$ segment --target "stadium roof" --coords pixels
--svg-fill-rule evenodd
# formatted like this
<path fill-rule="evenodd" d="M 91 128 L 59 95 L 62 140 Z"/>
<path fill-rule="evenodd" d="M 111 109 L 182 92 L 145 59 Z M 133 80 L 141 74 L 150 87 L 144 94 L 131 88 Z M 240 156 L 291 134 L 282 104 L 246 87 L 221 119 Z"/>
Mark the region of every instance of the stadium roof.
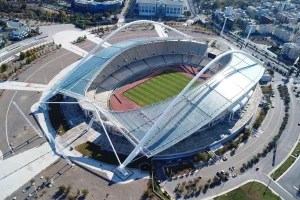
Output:
<path fill-rule="evenodd" d="M 234 54 L 229 64 L 219 73 L 209 80 L 191 89 L 185 94 L 159 126 L 152 137 L 145 144 L 146 151 L 147 156 L 152 156 L 166 149 L 187 137 L 209 123 L 214 119 L 224 113 L 226 113 L 234 107 L 238 103 L 244 99 L 245 97 L 260 79 L 264 71 L 264 67 L 246 56 L 239 54 Z M 140 142 L 147 132 L 171 102 L 173 98 L 147 107 L 145 107 L 135 110 L 123 112 L 110 112 L 128 131 L 129 137 L 133 137 Z"/>
<path fill-rule="evenodd" d="M 207 81 L 189 90 L 181 99 L 159 126 L 152 137 L 146 143 L 144 147 L 147 156 L 151 156 L 157 154 L 187 137 L 209 123 L 214 119 L 229 110 L 232 110 L 235 105 L 242 100 L 251 89 L 260 79 L 265 69 L 258 62 L 240 54 L 234 54 L 229 63 L 222 71 Z M 167 38 L 146 38 L 125 41 L 115 44 L 103 50 L 82 64 L 77 66 L 52 89 L 56 91 L 75 97 L 81 97 L 86 100 L 85 93 L 90 84 L 108 63 L 123 51 L 127 49 L 141 44 L 159 40 L 195 40 L 195 38 L 177 37 Z M 131 111 L 121 112 L 107 111 L 127 130 L 126 137 L 132 141 L 132 137 L 137 144 L 142 139 L 150 128 L 171 102 L 173 98 L 147 107 Z"/>
<path fill-rule="evenodd" d="M 127 49 L 144 43 L 156 41 L 161 40 L 194 40 L 194 38 L 178 37 L 169 37 L 167 38 L 143 38 L 132 40 L 126 40 L 108 47 L 104 49 L 81 65 L 77 66 L 65 77 L 55 86 L 55 90 L 67 93 L 68 92 L 74 93 L 80 95 L 84 98 L 85 93 L 89 85 L 99 73 L 106 65 L 107 63 L 123 51 Z"/>

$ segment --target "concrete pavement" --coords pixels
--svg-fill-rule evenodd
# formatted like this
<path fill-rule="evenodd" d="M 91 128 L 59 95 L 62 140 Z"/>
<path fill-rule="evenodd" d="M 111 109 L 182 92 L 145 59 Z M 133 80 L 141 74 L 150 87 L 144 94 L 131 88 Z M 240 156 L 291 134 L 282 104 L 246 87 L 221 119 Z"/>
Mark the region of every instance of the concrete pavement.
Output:
<path fill-rule="evenodd" d="M 18 90 L 35 91 L 44 91 L 46 85 L 42 84 L 31 83 L 27 83 L 11 81 L 7 81 L 7 82 L 0 83 L 0 89 L 5 90 Z"/>

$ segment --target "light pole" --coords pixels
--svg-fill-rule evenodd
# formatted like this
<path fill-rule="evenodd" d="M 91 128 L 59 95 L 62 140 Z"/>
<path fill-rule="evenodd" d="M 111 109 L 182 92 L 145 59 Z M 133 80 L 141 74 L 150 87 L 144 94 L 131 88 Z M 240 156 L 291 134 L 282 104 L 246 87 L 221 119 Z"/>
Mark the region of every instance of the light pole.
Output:
<path fill-rule="evenodd" d="M 220 36 L 221 38 L 223 35 L 223 33 L 226 23 L 228 17 L 225 16 L 225 20 L 221 31 Z"/>
<path fill-rule="evenodd" d="M 245 45 L 243 45 L 241 49 L 246 46 L 246 45 L 248 42 L 249 37 L 254 26 L 255 28 L 256 24 L 255 24 L 251 25 L 251 26 L 246 39 L 245 41 Z"/>

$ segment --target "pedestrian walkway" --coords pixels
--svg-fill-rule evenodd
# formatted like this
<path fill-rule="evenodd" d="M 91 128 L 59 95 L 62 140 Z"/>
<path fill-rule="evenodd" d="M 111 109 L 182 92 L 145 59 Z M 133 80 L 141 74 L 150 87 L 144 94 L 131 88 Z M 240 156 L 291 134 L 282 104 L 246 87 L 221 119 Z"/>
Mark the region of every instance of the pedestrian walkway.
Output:
<path fill-rule="evenodd" d="M 12 81 L 6 81 L 8 82 L 4 82 L 0 83 L 0 89 L 5 90 L 17 90 L 34 91 L 44 91 L 46 87 L 47 86 L 42 84 L 28 83 Z"/>
<path fill-rule="evenodd" d="M 160 37 L 168 37 L 168 34 L 165 32 L 164 27 L 163 27 L 159 25 L 155 24 L 154 27 L 155 25 L 155 29 L 159 36 Z"/>
<path fill-rule="evenodd" d="M 97 44 L 98 44 L 100 43 L 104 40 L 98 37 L 93 34 L 88 34 L 87 37 L 87 39 Z M 107 42 L 106 42 L 100 46 L 102 46 L 102 47 L 106 48 L 110 46 L 111 46 L 111 44 Z"/>
<path fill-rule="evenodd" d="M 39 173 L 48 166 L 60 157 L 60 156 L 53 152 L 52 149 L 48 143 L 44 143 L 44 144 L 9 158 L 1 161 L 0 164 L 1 173 L 0 178 L 0 199 L 4 199 L 26 183 L 33 177 Z"/>

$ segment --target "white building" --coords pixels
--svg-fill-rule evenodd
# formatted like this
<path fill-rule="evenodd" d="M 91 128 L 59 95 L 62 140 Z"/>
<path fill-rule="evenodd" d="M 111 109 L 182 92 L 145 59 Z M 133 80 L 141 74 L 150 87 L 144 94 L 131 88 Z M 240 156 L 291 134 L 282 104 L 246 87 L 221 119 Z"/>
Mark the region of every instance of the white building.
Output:
<path fill-rule="evenodd" d="M 258 8 L 254 11 L 254 15 L 260 16 L 263 15 L 270 15 L 271 13 L 272 12 L 268 9 L 264 9 L 259 7 L 260 8 Z"/>
<path fill-rule="evenodd" d="M 155 16 L 157 12 L 157 6 L 158 5 L 154 4 L 152 0 L 148 1 L 146 0 L 145 0 L 141 1 L 142 2 L 137 1 L 139 10 L 139 15 L 146 16 Z"/>
<path fill-rule="evenodd" d="M 137 0 L 138 7 L 139 11 L 139 15 L 144 16 L 151 16 L 160 15 L 168 17 L 181 17 L 183 13 L 185 5 L 185 4 L 183 0 Z"/>
<path fill-rule="evenodd" d="M 286 30 L 284 30 L 284 29 L 277 26 L 276 26 L 273 33 L 275 36 L 285 42 L 292 41 L 292 40 L 294 36 L 295 35 L 291 34 L 293 33 Z"/>
<path fill-rule="evenodd" d="M 285 43 L 282 48 L 280 54 L 283 55 L 287 56 L 290 59 L 295 61 L 299 56 L 300 52 L 300 46 L 298 44 L 294 43 Z"/>
<path fill-rule="evenodd" d="M 225 11 L 224 12 L 226 16 L 231 16 L 233 13 L 233 7 L 229 6 L 230 7 L 225 7 Z"/>
<path fill-rule="evenodd" d="M 266 25 L 261 25 L 257 26 L 257 32 L 260 34 L 273 34 L 274 28 L 274 26 L 270 24 L 264 24 Z"/>

